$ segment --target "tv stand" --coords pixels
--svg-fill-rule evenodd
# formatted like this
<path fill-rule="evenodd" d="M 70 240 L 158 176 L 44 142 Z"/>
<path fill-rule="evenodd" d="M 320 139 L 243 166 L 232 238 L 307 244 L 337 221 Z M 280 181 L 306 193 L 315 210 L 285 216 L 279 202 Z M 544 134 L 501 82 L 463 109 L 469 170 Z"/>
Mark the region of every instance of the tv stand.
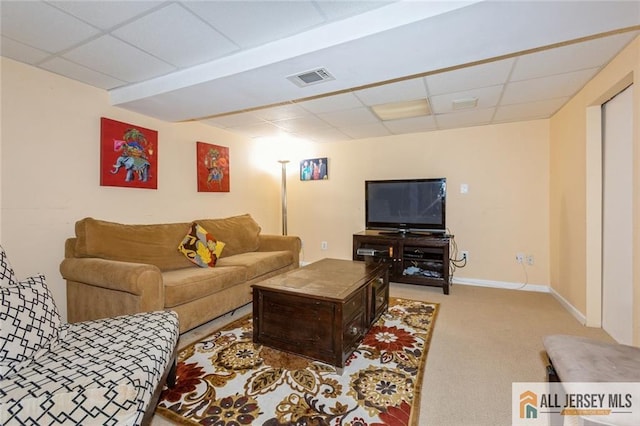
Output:
<path fill-rule="evenodd" d="M 449 294 L 449 252 L 450 236 L 443 234 L 429 234 L 421 233 L 366 230 L 353 235 L 353 260 L 388 263 L 390 271 L 389 281 L 421 285 L 442 287 L 444 294 Z"/>
<path fill-rule="evenodd" d="M 432 232 L 422 231 L 397 230 L 395 231 L 378 231 L 379 235 L 389 236 L 408 237 L 439 237 L 445 234 L 437 234 Z"/>

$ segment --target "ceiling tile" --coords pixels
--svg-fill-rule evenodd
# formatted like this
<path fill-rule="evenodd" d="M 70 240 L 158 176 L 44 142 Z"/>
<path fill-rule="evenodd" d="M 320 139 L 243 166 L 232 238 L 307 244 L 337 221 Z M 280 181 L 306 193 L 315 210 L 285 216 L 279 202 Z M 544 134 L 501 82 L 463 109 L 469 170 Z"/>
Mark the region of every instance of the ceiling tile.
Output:
<path fill-rule="evenodd" d="M 331 127 L 326 128 L 310 130 L 300 137 L 316 142 L 332 142 L 353 139 L 338 130 L 338 129 Z"/>
<path fill-rule="evenodd" d="M 297 102 L 296 104 L 313 113 L 321 113 L 363 107 L 362 102 L 352 93 L 343 93 L 332 96 L 329 96 L 301 102 Z"/>
<path fill-rule="evenodd" d="M 422 117 L 415 117 L 411 118 L 387 121 L 383 122 L 384 126 L 393 134 L 399 134 L 423 132 L 435 130 L 438 128 L 434 116 L 424 116 Z"/>
<path fill-rule="evenodd" d="M 331 124 L 339 128 L 345 126 L 362 125 L 374 123 L 378 123 L 378 120 L 372 112 L 368 108 L 362 107 L 364 108 L 358 108 L 333 112 L 318 114 L 319 117 Z"/>
<path fill-rule="evenodd" d="M 512 58 L 474 66 L 431 75 L 425 77 L 427 84 L 428 91 L 431 96 L 447 93 L 458 92 L 466 90 L 497 85 L 501 84 L 507 80 L 515 59 Z"/>
<path fill-rule="evenodd" d="M 265 122 L 250 112 L 246 113 L 242 113 L 234 114 L 218 117 L 208 119 L 198 120 L 204 123 L 223 128 L 234 127 L 248 126 Z"/>
<path fill-rule="evenodd" d="M 560 47 L 518 57 L 509 81 L 516 81 L 563 73 L 585 69 L 598 67 L 607 62 L 619 51 L 620 46 L 629 43 L 639 32 L 631 32 Z M 572 58 L 568 62 L 567 58 Z"/>
<path fill-rule="evenodd" d="M 263 122 L 263 123 L 255 125 L 237 127 L 229 128 L 227 130 L 235 132 L 251 138 L 266 137 L 264 138 L 275 137 L 286 133 L 281 129 L 271 123 Z"/>
<path fill-rule="evenodd" d="M 494 118 L 495 121 L 502 122 L 516 120 L 546 118 L 552 115 L 560 109 L 570 98 L 568 96 L 563 98 L 559 98 L 534 102 L 528 103 L 505 106 L 497 108 Z"/>
<path fill-rule="evenodd" d="M 129 82 L 137 82 L 159 76 L 175 70 L 172 66 L 109 35 L 105 35 L 70 51 L 63 55 L 67 59 L 92 69 L 99 70 L 104 73 L 118 79 Z"/>
<path fill-rule="evenodd" d="M 41 67 L 58 74 L 66 76 L 93 86 L 101 88 L 106 90 L 121 86 L 125 84 L 125 82 L 87 68 L 69 61 L 63 58 L 56 57 L 42 63 Z"/>
<path fill-rule="evenodd" d="M 311 2 L 303 1 L 200 1 L 198 2 L 183 2 L 184 6 L 194 11 L 217 30 L 238 45 L 244 48 L 253 47 L 286 37 L 323 23 L 324 19 Z"/>
<path fill-rule="evenodd" d="M 321 0 L 314 3 L 330 21 L 346 18 L 385 6 L 395 2 L 393 1 L 361 1 L 363 0 L 355 1 L 333 1 Z"/>
<path fill-rule="evenodd" d="M 287 104 L 264 109 L 260 109 L 253 112 L 254 115 L 264 120 L 271 121 L 275 121 L 284 120 L 302 117 L 306 117 L 310 115 L 310 113 L 296 104 Z"/>
<path fill-rule="evenodd" d="M 449 114 L 437 115 L 436 118 L 439 128 L 444 129 L 460 127 L 465 127 L 488 124 L 490 122 L 495 111 L 495 108 L 490 108 L 486 109 L 458 112 Z"/>
<path fill-rule="evenodd" d="M 339 130 L 352 138 L 356 139 L 378 137 L 389 136 L 391 134 L 388 129 L 384 127 L 381 123 L 369 123 L 371 124 L 355 125 L 345 126 L 339 127 Z"/>
<path fill-rule="evenodd" d="M 502 93 L 503 85 L 470 90 L 462 92 L 451 93 L 430 97 L 429 99 L 433 113 L 438 114 L 453 112 L 455 112 L 452 105 L 454 100 L 476 98 L 478 99 L 477 108 L 481 109 L 495 106 L 498 102 Z"/>
<path fill-rule="evenodd" d="M 273 122 L 275 125 L 288 131 L 297 132 L 312 130 L 314 129 L 330 127 L 328 123 L 315 116 L 309 116 L 305 117 L 301 117 L 277 121 Z"/>
<path fill-rule="evenodd" d="M 99 34 L 97 29 L 45 3 L 32 1 L 3 1 L 1 5 L 1 17 L 0 24 L 3 35 L 19 42 L 48 52 L 55 53 L 75 45 L 89 37 Z"/>
<path fill-rule="evenodd" d="M 166 1 L 163 0 L 159 1 L 146 0 L 144 1 L 50 1 L 49 3 L 56 7 L 65 11 L 103 30 L 109 29 L 149 10 L 157 7 Z"/>
<path fill-rule="evenodd" d="M 183 68 L 203 63 L 229 54 L 238 50 L 237 46 L 178 4 L 171 4 L 161 9 L 155 11 L 112 32 L 113 35 L 179 68 Z"/>
<path fill-rule="evenodd" d="M 546 77 L 508 83 L 505 90 L 501 103 L 502 105 L 517 104 L 561 97 L 572 96 L 590 80 L 596 73 L 599 69 L 589 69 Z"/>
<path fill-rule="evenodd" d="M 6 37 L 2 37 L 0 43 L 0 50 L 3 56 L 28 64 L 35 64 L 50 56 L 50 54 L 42 50 L 31 47 L 13 40 Z"/>
<path fill-rule="evenodd" d="M 423 78 L 417 78 L 360 90 L 355 91 L 356 96 L 367 106 L 421 99 L 427 97 L 425 83 Z"/>

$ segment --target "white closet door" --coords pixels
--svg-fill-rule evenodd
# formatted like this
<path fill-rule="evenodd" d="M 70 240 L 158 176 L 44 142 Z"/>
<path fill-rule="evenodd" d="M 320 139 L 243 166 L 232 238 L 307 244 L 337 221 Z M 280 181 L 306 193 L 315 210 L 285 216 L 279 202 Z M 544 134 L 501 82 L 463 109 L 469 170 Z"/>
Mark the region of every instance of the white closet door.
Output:
<path fill-rule="evenodd" d="M 633 143 L 632 139 L 633 119 L 633 87 L 632 85 L 603 105 L 603 212 L 602 265 L 602 326 L 617 342 L 630 345 L 632 341 L 632 314 L 633 310 L 632 271 L 632 252 L 633 248 L 632 229 Z"/>

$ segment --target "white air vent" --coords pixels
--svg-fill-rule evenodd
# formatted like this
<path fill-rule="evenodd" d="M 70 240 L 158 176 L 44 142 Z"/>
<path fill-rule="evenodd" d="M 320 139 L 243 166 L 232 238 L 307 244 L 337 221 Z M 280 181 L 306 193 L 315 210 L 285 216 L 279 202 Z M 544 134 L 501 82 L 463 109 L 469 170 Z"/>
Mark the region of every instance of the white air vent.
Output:
<path fill-rule="evenodd" d="M 305 87 L 311 85 L 320 83 L 326 81 L 334 80 L 335 78 L 324 68 L 321 68 L 310 71 L 304 72 L 299 74 L 288 76 L 287 79 L 288 79 L 300 87 Z"/>
<path fill-rule="evenodd" d="M 478 98 L 472 97 L 470 98 L 465 98 L 457 99 L 453 100 L 452 105 L 452 109 L 455 110 L 459 110 L 463 109 L 474 108 L 477 106 L 478 102 Z"/>

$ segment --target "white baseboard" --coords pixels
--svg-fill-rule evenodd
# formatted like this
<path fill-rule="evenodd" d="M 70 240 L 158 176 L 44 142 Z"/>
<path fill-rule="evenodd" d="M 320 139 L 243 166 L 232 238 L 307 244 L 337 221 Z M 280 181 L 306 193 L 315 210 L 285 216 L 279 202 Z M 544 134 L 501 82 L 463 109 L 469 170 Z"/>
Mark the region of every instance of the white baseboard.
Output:
<path fill-rule="evenodd" d="M 552 295 L 558 300 L 560 304 L 576 318 L 582 325 L 586 325 L 586 316 L 583 314 L 572 305 L 563 297 L 552 288 L 550 290 Z"/>
<path fill-rule="evenodd" d="M 550 288 L 546 285 L 542 285 L 518 283 L 487 280 L 468 278 L 456 278 L 454 277 L 452 281 L 453 284 L 469 285 L 474 286 L 488 287 L 505 289 L 526 291 L 541 292 L 547 293 L 550 292 Z"/>
<path fill-rule="evenodd" d="M 548 286 L 544 285 L 523 284 L 519 283 L 506 282 L 486 280 L 466 278 L 454 278 L 451 283 L 455 284 L 468 285 L 506 289 L 551 293 L 554 298 L 573 316 L 583 325 L 586 325 L 586 317 L 563 297 L 552 288 Z"/>

